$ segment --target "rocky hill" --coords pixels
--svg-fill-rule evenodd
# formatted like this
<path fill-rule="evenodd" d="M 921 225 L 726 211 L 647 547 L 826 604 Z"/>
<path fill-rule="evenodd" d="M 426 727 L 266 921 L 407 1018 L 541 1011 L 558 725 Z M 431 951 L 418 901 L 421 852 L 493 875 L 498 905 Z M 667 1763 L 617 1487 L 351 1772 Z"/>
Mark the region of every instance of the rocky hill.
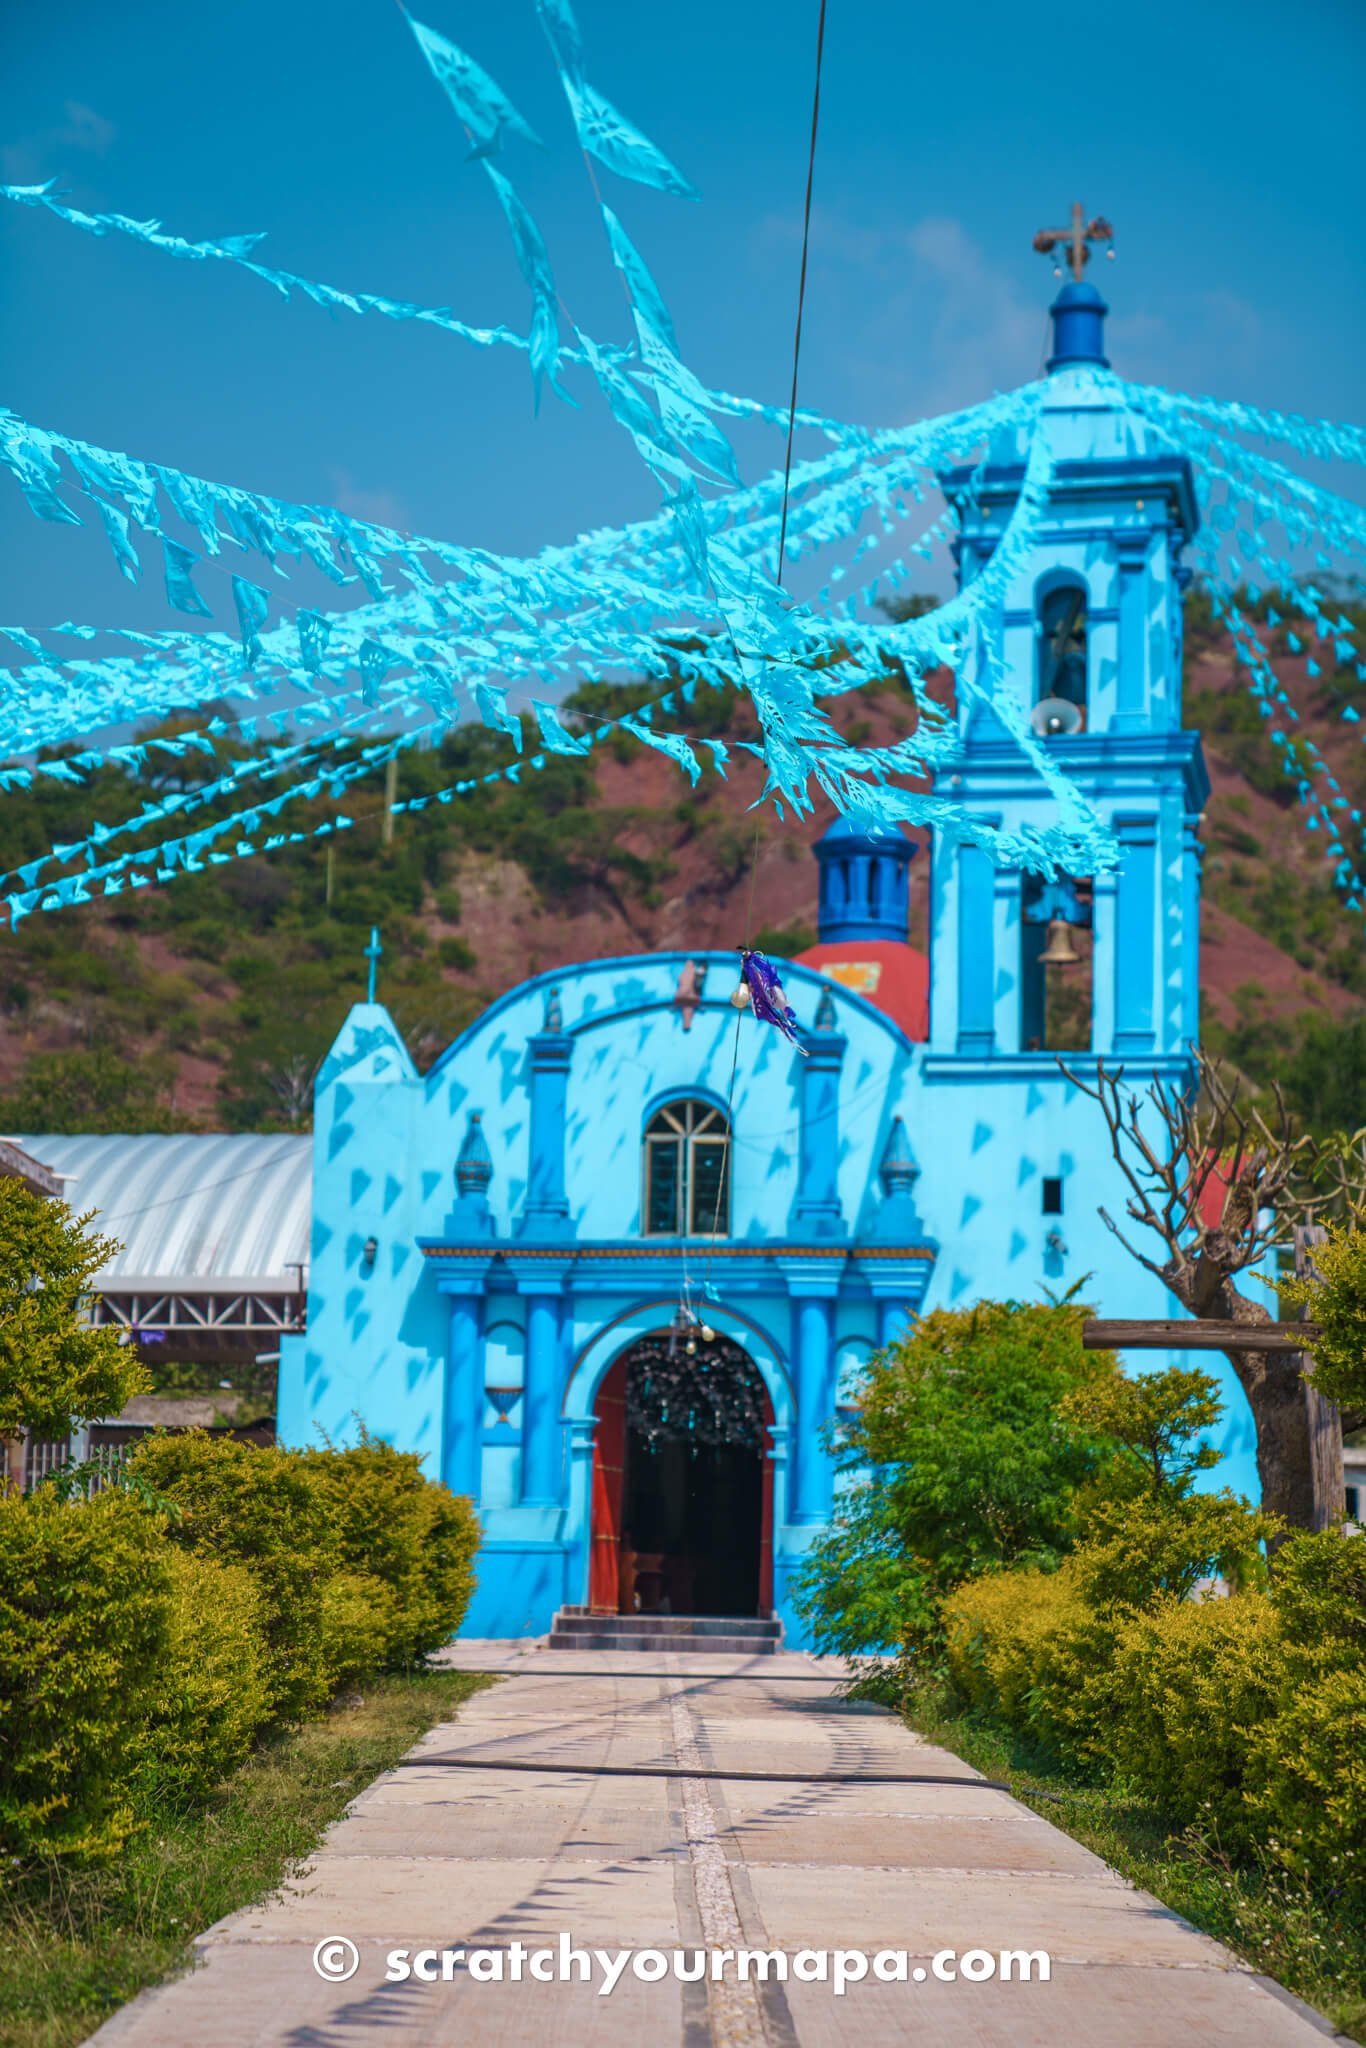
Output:
<path fill-rule="evenodd" d="M 762 772 L 752 757 L 734 753 L 728 781 L 707 770 L 695 791 L 669 760 L 619 735 L 584 760 L 560 760 L 523 782 L 397 818 L 385 844 L 381 787 L 347 796 L 356 831 L 89 908 L 33 917 L 0 938 L 0 1129 L 275 1128 L 306 1124 L 312 1075 L 348 1004 L 364 992 L 363 947 L 372 923 L 383 931 L 382 991 L 423 1066 L 497 993 L 528 974 L 582 959 L 659 948 L 730 948 L 749 935 L 774 952 L 797 952 L 815 937 L 816 869 L 808 848 L 829 821 L 828 810 L 805 822 L 754 809 Z M 1282 1077 L 1304 1114 L 1318 1124 L 1366 1119 L 1366 932 L 1326 885 L 1323 862 L 1233 659 L 1197 591 L 1188 605 L 1187 722 L 1203 730 L 1214 789 L 1207 813 L 1203 946 L 1206 1036 L 1261 1085 Z M 1280 676 L 1353 803 L 1366 810 L 1366 725 L 1343 724 L 1336 713 L 1351 695 L 1366 712 L 1366 691 L 1328 648 L 1290 653 L 1284 625 L 1267 637 Z M 74 834 L 83 818 L 133 816 L 146 786 L 108 769 L 89 792 L 54 784 L 0 806 L 0 861 L 7 868 Z M 478 730 L 453 734 L 440 750 L 405 757 L 398 790 L 412 796 L 501 761 L 506 742 Z M 835 706 L 834 719 L 852 739 L 884 742 L 910 730 L 908 698 L 894 683 Z M 716 696 L 693 707 L 693 729 L 740 739 L 754 732 L 746 705 Z M 925 875 L 912 868 L 912 941 L 924 943 Z M 586 710 L 618 709 L 619 694 L 588 690 Z"/>

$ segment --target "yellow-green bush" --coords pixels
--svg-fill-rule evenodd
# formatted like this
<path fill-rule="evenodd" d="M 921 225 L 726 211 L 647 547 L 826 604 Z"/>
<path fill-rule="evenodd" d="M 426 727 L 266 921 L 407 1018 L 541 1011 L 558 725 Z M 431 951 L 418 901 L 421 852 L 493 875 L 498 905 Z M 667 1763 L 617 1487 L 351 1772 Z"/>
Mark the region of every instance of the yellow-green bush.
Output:
<path fill-rule="evenodd" d="M 1300 1531 L 1278 1549 L 1272 1593 L 1284 1636 L 1296 1656 L 1306 1655 L 1317 1670 L 1326 1660 L 1360 1668 L 1366 1665 L 1366 1533 L 1344 1534 L 1337 1528 L 1315 1534 Z"/>
<path fill-rule="evenodd" d="M 1275 1525 L 1225 1488 L 1217 1492 L 1178 1496 L 1156 1494 L 1097 1504 L 1088 1516 L 1081 1540 L 1070 1557 L 1078 1588 L 1088 1605 L 1099 1612 L 1115 1610 L 1139 1611 L 1169 1597 L 1183 1598 L 1202 1580 L 1217 1574 L 1236 1586 L 1252 1586 L 1266 1580 L 1261 1547 Z"/>
<path fill-rule="evenodd" d="M 286 1721 L 303 1716 L 323 1703 L 335 1684 L 327 1664 L 322 1619 L 324 1585 L 339 1561 L 329 1508 L 300 1457 L 278 1448 L 262 1448 L 196 1431 L 157 1433 L 143 1442 L 127 1462 L 130 1481 L 146 1485 L 172 1505 L 179 1518 L 168 1522 L 168 1535 L 180 1548 L 226 1563 L 245 1565 L 260 1592 L 273 1717 Z"/>
<path fill-rule="evenodd" d="M 1275 1857 L 1287 1867 L 1366 1901 L 1366 1667 L 1359 1662 L 1347 1668 L 1328 1668 L 1298 1682 L 1277 1716 L 1255 1732 L 1249 1744 L 1247 1804 L 1250 1827 Z"/>
<path fill-rule="evenodd" d="M 1250 1747 L 1276 1711 L 1286 1679 L 1285 1652 L 1273 1604 L 1264 1594 L 1251 1592 L 1201 1600 L 1166 1598 L 1149 1611 L 1129 1617 L 1117 1631 L 1110 1668 L 1108 1710 L 1097 1722 L 1096 1739 L 1101 1755 L 1113 1772 L 1179 1823 L 1213 1822 L 1228 1846 L 1247 1837 L 1249 1817 L 1242 1791 Z"/>
<path fill-rule="evenodd" d="M 1107 1670 L 1114 1630 L 1082 1600 L 1070 1561 L 1051 1574 L 1029 1568 L 985 1576 L 962 1585 L 942 1606 L 950 1675 L 969 1703 L 1024 1733 L 1058 1755 L 1082 1762 L 1088 1754 L 1095 1710 L 1090 1690 Z"/>
<path fill-rule="evenodd" d="M 139 1822 L 162 1804 L 201 1798 L 245 1757 L 259 1729 L 314 1711 L 340 1685 L 421 1656 L 456 1632 L 471 1596 L 478 1524 L 469 1502 L 422 1478 L 417 1459 L 366 1437 L 353 1451 L 299 1454 L 186 1432 L 149 1437 L 126 1463 L 127 1484 L 86 1499 L 62 1500 L 51 1486 L 29 1497 L 0 1497 L 0 1839 L 11 1856 L 53 1851 L 90 1860 L 114 1854 Z"/>
<path fill-rule="evenodd" d="M 162 1523 L 134 1498 L 117 1491 L 65 1504 L 46 1488 L 27 1498 L 0 1496 L 0 1837 L 11 1856 L 51 1850 L 94 1860 L 115 1854 L 134 1826 L 132 1795 L 138 1739 L 164 1672 L 169 1626 L 169 1576 Z"/>
<path fill-rule="evenodd" d="M 379 1607 L 387 1634 L 377 1663 L 407 1664 L 440 1646 L 458 1631 L 474 1589 L 474 1561 L 481 1530 L 471 1502 L 421 1474 L 419 1454 L 401 1452 L 362 1429 L 360 1443 L 346 1450 L 311 1450 L 300 1455 L 304 1469 L 327 1502 L 342 1567 L 383 1583 Z"/>
<path fill-rule="evenodd" d="M 1280 1712 L 1258 1731 L 1249 1751 L 1246 1795 L 1251 1827 L 1285 1866 L 1318 1877 L 1366 1901 L 1366 1535 L 1328 1531 L 1289 1538 L 1277 1554 L 1272 1596 L 1286 1650 L 1287 1674 Z"/>
<path fill-rule="evenodd" d="M 166 1562 L 169 1572 L 169 1636 L 152 1710 L 138 1740 L 141 1796 L 201 1797 L 247 1756 L 254 1736 L 270 1717 L 271 1697 L 262 1594 L 245 1566 L 225 1563 L 166 1545 Z"/>
<path fill-rule="evenodd" d="M 321 1624 L 324 1655 L 334 1685 L 345 1685 L 381 1669 L 387 1661 L 390 1631 L 386 1614 L 387 1590 L 378 1579 L 362 1573 L 343 1571 L 332 1574 L 323 1588 Z"/>

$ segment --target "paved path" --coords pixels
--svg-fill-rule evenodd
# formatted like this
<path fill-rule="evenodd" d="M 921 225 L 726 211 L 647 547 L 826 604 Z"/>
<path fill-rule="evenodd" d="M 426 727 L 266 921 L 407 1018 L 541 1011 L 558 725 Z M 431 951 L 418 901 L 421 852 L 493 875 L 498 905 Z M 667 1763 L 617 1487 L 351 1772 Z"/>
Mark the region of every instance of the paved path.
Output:
<path fill-rule="evenodd" d="M 925 2048 L 1169 2048 L 1323 2048 L 1327 2025 L 1110 1871 L 1103 1862 L 943 1751 L 914 1738 L 887 1712 L 838 1700 L 834 1680 L 815 1659 L 547 1652 L 519 1645 L 465 1644 L 448 1654 L 460 1666 L 513 1674 L 473 1699 L 353 1803 L 300 1878 L 270 1903 L 229 1916 L 200 1940 L 201 1968 L 123 2009 L 96 2037 L 109 2048 L 455 2048 L 458 2043 L 578 2048 L 590 2039 L 659 2048 L 832 2048 L 912 2041 Z M 554 1949 L 563 1930 L 577 1949 L 903 1950 L 922 1981 L 854 1982 L 837 1998 L 831 1982 L 692 1982 L 640 1980 L 630 1963 L 608 1997 L 596 1982 L 472 1982 L 463 1961 L 450 1982 L 385 1981 L 392 1950 L 494 1950 L 508 1970 L 515 1950 Z M 937 1951 L 1047 1950 L 1053 1965 L 1049 1983 L 937 1981 L 927 1969 Z M 345 1984 L 325 1983 L 312 1966 L 315 1944 L 336 1935 L 355 1942 L 360 1966 Z M 839 1773 L 923 1782 L 813 1783 Z M 464 1755 L 504 1765 L 470 1769 L 445 1760 Z"/>

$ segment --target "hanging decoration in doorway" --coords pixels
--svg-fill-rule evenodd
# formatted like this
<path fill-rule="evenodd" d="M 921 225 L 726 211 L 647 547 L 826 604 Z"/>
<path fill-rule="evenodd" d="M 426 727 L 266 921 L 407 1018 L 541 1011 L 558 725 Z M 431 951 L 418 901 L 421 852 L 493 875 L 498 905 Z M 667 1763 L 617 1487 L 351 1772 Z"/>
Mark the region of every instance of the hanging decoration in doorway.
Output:
<path fill-rule="evenodd" d="M 631 1351 L 626 1377 L 626 1419 L 628 1428 L 637 1431 L 651 1448 L 664 1441 L 685 1441 L 692 1447 L 734 1445 L 761 1452 L 767 1447 L 766 1397 L 762 1379 L 746 1352 L 725 1338 L 713 1335 L 693 1350 L 672 1340 L 670 1332 L 642 1339 Z"/>
<path fill-rule="evenodd" d="M 354 828 L 345 810 L 320 819 L 309 803 L 336 802 L 408 751 L 475 723 L 497 735 L 508 757 L 486 772 L 393 804 L 394 815 L 528 776 L 619 731 L 672 759 L 693 784 L 739 749 L 762 761 L 766 802 L 805 816 L 819 795 L 863 823 L 929 826 L 943 846 L 972 842 L 998 863 L 1047 876 L 1113 871 L 1119 855 L 1110 831 L 1024 716 L 1011 678 L 991 655 L 999 611 L 1038 537 L 1054 475 L 1046 380 L 907 427 L 873 429 L 715 388 L 686 365 L 675 319 L 625 223 L 595 190 L 607 256 L 629 299 L 630 336 L 610 342 L 571 321 L 540 229 L 517 188 L 519 154 L 537 141 L 509 97 L 476 60 L 432 28 L 410 24 L 426 65 L 464 130 L 473 175 L 505 223 L 528 300 L 526 332 L 458 320 L 447 309 L 329 285 L 263 262 L 255 233 L 194 242 L 153 221 L 69 207 L 47 186 L 0 186 L 0 196 L 84 235 L 121 237 L 160 258 L 220 266 L 332 311 L 424 326 L 462 347 L 525 354 L 535 392 L 599 406 L 637 452 L 659 498 L 653 515 L 523 557 L 506 556 L 200 477 L 0 412 L 0 459 L 37 517 L 55 527 L 89 527 L 128 581 L 156 564 L 170 610 L 189 622 L 156 633 L 78 622 L 1 628 L 22 659 L 0 679 L 0 790 L 66 784 L 78 820 L 0 877 L 3 921 L 138 889 Z M 1204 523 L 1191 551 L 1216 615 L 1233 637 L 1247 686 L 1343 901 L 1366 910 L 1362 814 L 1272 666 L 1272 654 L 1301 658 L 1318 719 L 1339 715 L 1349 741 L 1366 737 L 1361 571 L 1366 567 L 1366 511 L 1353 497 L 1366 455 L 1366 430 L 1131 384 L 1097 366 L 1093 392 L 1118 415 L 1117 432 L 1166 446 L 1190 460 Z M 597 89 L 570 0 L 536 0 L 577 143 L 610 177 L 682 200 L 696 195 L 672 160 Z M 946 776 L 960 728 L 928 686 L 943 666 L 957 671 L 959 711 L 991 716 L 1056 798 L 1054 821 L 1037 832 L 971 817 Z M 953 597 L 898 622 L 881 611 L 949 538 L 952 519 L 931 502 L 948 465 L 976 478 L 988 461 L 1012 464 L 1020 486 L 990 553 Z M 830 720 L 828 699 L 895 679 L 906 700 L 907 736 L 885 747 L 850 742 Z M 824 449 L 746 484 L 728 429 L 735 420 L 824 436 Z M 702 739 L 686 710 L 701 687 L 745 693 L 758 722 L 754 740 Z M 646 682 L 652 699 L 615 719 L 562 707 L 583 681 Z M 108 766 L 138 775 L 139 810 L 81 815 L 79 794 Z M 744 970 L 756 1014 L 793 1034 L 769 987 Z M 784 588 L 782 567 L 821 556 L 809 596 Z M 196 754 L 195 775 L 141 773 Z M 138 729 L 171 716 L 185 727 L 162 737 Z"/>

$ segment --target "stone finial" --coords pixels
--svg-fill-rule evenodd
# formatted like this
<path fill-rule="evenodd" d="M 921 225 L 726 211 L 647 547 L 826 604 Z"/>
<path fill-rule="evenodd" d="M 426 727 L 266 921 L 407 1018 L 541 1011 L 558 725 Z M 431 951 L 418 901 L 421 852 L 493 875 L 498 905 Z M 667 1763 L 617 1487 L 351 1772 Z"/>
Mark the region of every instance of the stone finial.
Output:
<path fill-rule="evenodd" d="M 834 1032 L 837 1027 L 837 1016 L 832 991 L 827 983 L 822 988 L 814 1019 L 814 1030 L 818 1032 Z"/>
<path fill-rule="evenodd" d="M 563 1016 L 559 987 L 554 987 L 549 991 L 546 1002 L 543 1026 L 543 1032 L 551 1034 L 559 1034 L 563 1032 Z"/>
<path fill-rule="evenodd" d="M 672 1005 L 680 1011 L 684 1030 L 690 1030 L 694 1014 L 703 1001 L 708 965 L 689 959 L 681 970 Z"/>
<path fill-rule="evenodd" d="M 461 1196 L 485 1194 L 493 1176 L 493 1163 L 482 1129 L 482 1112 L 471 1109 L 456 1162 L 455 1175 L 458 1190 Z"/>
<path fill-rule="evenodd" d="M 919 1169 L 912 1152 L 902 1117 L 898 1114 L 893 1120 L 879 1168 L 879 1176 L 886 1196 L 890 1199 L 911 1196 Z"/>

